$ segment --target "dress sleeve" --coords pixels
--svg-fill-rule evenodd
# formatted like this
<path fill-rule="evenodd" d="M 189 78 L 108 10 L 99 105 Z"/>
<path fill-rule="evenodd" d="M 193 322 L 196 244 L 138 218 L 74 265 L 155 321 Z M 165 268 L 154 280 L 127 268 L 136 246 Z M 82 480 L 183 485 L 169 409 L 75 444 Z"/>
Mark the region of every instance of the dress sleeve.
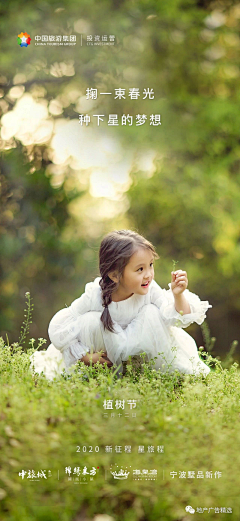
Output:
<path fill-rule="evenodd" d="M 168 290 L 163 289 L 154 281 L 154 283 L 151 289 L 151 303 L 155 304 L 159 308 L 162 318 L 167 326 L 174 326 L 184 328 L 188 327 L 191 323 L 195 322 L 199 325 L 202 324 L 206 317 L 207 310 L 213 306 L 207 301 L 201 301 L 198 296 L 187 289 L 182 293 L 188 302 L 189 303 L 191 312 L 187 314 L 181 315 L 175 308 L 174 296 L 171 287 L 171 283 L 168 284 L 169 288 Z"/>
<path fill-rule="evenodd" d="M 96 281 L 86 284 L 85 289 L 85 293 L 82 294 L 80 298 L 74 300 L 70 306 L 59 311 L 54 315 L 50 322 L 48 330 L 49 337 L 53 345 L 62 352 L 65 362 L 67 368 L 74 363 L 89 351 L 89 348 L 83 345 L 80 340 L 80 333 L 82 325 L 81 316 L 90 311 L 93 298 L 93 294 L 96 286 Z"/>

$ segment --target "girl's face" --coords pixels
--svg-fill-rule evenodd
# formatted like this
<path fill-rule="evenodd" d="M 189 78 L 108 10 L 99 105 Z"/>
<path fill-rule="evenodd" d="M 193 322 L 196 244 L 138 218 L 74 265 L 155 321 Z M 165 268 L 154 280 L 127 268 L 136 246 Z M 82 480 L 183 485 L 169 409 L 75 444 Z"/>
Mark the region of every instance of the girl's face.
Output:
<path fill-rule="evenodd" d="M 150 250 L 141 247 L 132 255 L 129 262 L 124 269 L 122 277 L 120 279 L 119 287 L 112 295 L 112 301 L 119 299 L 123 300 L 126 299 L 135 293 L 140 295 L 144 295 L 148 293 L 150 284 L 154 276 L 154 269 L 153 265 L 154 259 L 152 252 Z M 111 277 L 113 280 L 117 281 L 118 279 Z"/>

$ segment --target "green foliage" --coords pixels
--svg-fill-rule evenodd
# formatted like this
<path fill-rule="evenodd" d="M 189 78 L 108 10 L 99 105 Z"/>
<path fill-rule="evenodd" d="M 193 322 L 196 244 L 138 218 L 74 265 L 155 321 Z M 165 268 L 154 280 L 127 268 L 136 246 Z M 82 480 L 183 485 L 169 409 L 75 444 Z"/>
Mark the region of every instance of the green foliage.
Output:
<path fill-rule="evenodd" d="M 26 295 L 26 303 L 27 309 L 24 310 L 27 314 L 23 316 L 27 319 L 23 321 L 23 324 L 21 328 L 21 332 L 20 337 L 18 342 L 20 346 L 21 345 L 25 342 L 26 335 L 29 333 L 29 329 L 30 325 L 32 322 L 31 317 L 32 319 L 32 313 L 34 305 L 31 303 L 31 299 L 32 300 L 29 292 L 26 292 L 25 297 Z"/>
<path fill-rule="evenodd" d="M 225 369 L 220 361 L 206 354 L 207 363 L 216 367 L 206 378 L 187 375 L 161 373 L 151 368 L 151 364 L 143 363 L 141 367 L 128 362 L 125 376 L 117 378 L 113 371 L 99 364 L 89 368 L 79 361 L 70 374 L 64 374 L 50 382 L 42 375 L 31 373 L 29 356 L 35 351 L 33 346 L 26 352 L 7 345 L 0 338 L 1 412 L 0 443 L 2 448 L 1 455 L 0 490 L 1 497 L 0 508 L 2 520 L 35 519 L 41 521 L 51 511 L 51 521 L 62 519 L 69 521 L 81 514 L 90 519 L 100 513 L 112 516 L 115 521 L 131 519 L 158 521 L 159 513 L 170 521 L 184 517 L 186 504 L 211 506 L 213 504 L 231 506 L 233 510 L 232 519 L 238 521 L 239 456 L 233 445 L 232 440 L 238 441 L 239 427 L 240 372 L 236 363 Z M 114 480 L 110 472 L 110 465 L 118 465 L 123 467 L 157 469 L 158 480 L 140 482 L 129 479 L 125 482 Z M 136 400 L 136 418 L 104 416 L 104 400 L 124 400 L 127 408 L 127 399 Z M 99 472 L 93 481 L 84 487 L 67 481 L 65 467 L 99 467 Z M 172 478 L 170 472 L 186 470 L 207 471 L 222 471 L 222 477 L 202 480 Z M 51 470 L 52 476 L 34 483 L 18 475 L 20 471 L 29 470 Z M 132 454 L 125 453 L 124 445 L 132 445 Z M 122 446 L 122 454 L 115 454 L 114 446 Z M 112 445 L 113 452 L 105 453 L 105 445 Z M 145 454 L 138 453 L 137 447 L 145 445 Z M 155 450 L 158 445 L 164 446 L 164 453 L 159 453 Z M 155 446 L 154 454 L 146 450 L 148 446 Z M 88 449 L 99 446 L 99 451 L 91 453 Z M 208 514 L 210 521 L 215 519 L 214 511 Z"/>
<path fill-rule="evenodd" d="M 233 356 L 236 350 L 238 343 L 238 341 L 236 340 L 234 340 L 231 345 L 228 353 L 227 353 L 225 358 L 222 364 L 223 368 L 230 368 L 231 366 L 234 362 L 234 358 Z"/>
<path fill-rule="evenodd" d="M 178 262 L 179 261 L 172 260 L 173 264 L 172 270 L 175 271 L 176 270 L 176 266 Z"/>
<path fill-rule="evenodd" d="M 55 189 L 51 185 L 43 167 L 30 173 L 32 166 L 24 163 L 24 157 L 19 149 L 2 153 L 1 166 L 1 215 L 2 231 L 0 241 L 1 254 L 0 268 L 3 275 L 0 284 L 1 291 L 0 302 L 1 315 L 0 322 L 0 328 L 2 332 L 10 331 L 12 338 L 16 337 L 21 321 L 21 312 L 22 300 L 26 292 L 30 291 L 32 295 L 39 295 L 35 300 L 35 318 L 34 327 L 36 332 L 38 322 L 37 317 L 41 317 L 38 331 L 39 337 L 44 329 L 47 335 L 47 326 L 52 315 L 54 306 L 57 310 L 56 298 L 60 295 L 64 306 L 66 297 L 67 288 L 71 287 L 72 295 L 77 291 L 76 298 L 84 287 L 79 284 L 79 268 L 83 272 L 83 259 L 80 254 L 86 247 L 86 240 L 76 237 L 63 240 L 62 234 L 66 233 L 67 226 L 77 226 L 69 212 L 68 205 L 77 197 L 81 197 L 82 193 L 73 188 L 68 190 L 65 186 Z M 35 153 L 39 156 L 43 152 L 36 146 Z"/>
<path fill-rule="evenodd" d="M 207 321 L 205 320 L 200 326 L 202 331 L 203 337 L 205 344 L 206 351 L 211 352 L 213 349 L 216 339 L 215 337 L 211 337 L 210 332 L 210 330 Z"/>

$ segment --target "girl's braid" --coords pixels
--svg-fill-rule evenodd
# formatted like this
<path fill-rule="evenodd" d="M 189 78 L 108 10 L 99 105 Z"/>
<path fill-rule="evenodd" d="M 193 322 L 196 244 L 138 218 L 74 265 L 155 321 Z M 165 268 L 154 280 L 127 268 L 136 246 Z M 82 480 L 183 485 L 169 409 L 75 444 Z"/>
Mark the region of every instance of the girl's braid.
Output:
<path fill-rule="evenodd" d="M 104 309 L 104 310 L 101 316 L 101 321 L 102 321 L 104 325 L 104 330 L 106 327 L 109 331 L 114 332 L 113 323 L 108 309 L 108 305 L 112 302 L 112 293 L 118 284 L 115 283 L 107 276 L 98 281 L 101 288 L 102 298 L 102 302 Z"/>
<path fill-rule="evenodd" d="M 116 286 L 116 283 L 114 282 L 107 276 L 106 278 L 102 278 L 99 283 L 102 290 L 102 299 L 103 307 L 106 308 L 112 301 L 112 293 L 114 290 Z"/>

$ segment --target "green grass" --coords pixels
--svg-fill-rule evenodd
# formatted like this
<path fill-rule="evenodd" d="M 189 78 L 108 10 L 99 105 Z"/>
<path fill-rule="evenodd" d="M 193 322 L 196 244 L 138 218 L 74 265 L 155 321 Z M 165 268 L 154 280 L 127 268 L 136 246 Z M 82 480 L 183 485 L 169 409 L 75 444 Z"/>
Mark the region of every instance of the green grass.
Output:
<path fill-rule="evenodd" d="M 213 368 L 207 378 L 164 374 L 151 369 L 151 365 L 145 364 L 138 368 L 132 363 L 127 366 L 126 375 L 118 380 L 113 372 L 101 366 L 88 368 L 81 363 L 75 367 L 73 373 L 51 381 L 31 372 L 29 357 L 34 348 L 24 351 L 16 343 L 8 347 L 1 339 L 0 351 L 1 393 L 0 416 L 1 420 L 0 435 L 1 457 L 0 482 L 0 517 L 1 521 L 59 520 L 68 521 L 78 519 L 77 514 L 83 512 L 79 519 L 93 519 L 96 514 L 109 514 L 115 521 L 142 520 L 157 521 L 161 519 L 172 521 L 205 518 L 211 520 L 217 518 L 239 520 L 240 434 L 240 374 L 237 363 L 229 364 L 229 368 L 223 368 L 220 361 L 205 353 L 205 360 Z M 92 481 L 85 485 L 66 480 L 65 467 L 82 468 L 100 467 Z M 193 515 L 184 512 L 187 505 L 198 507 L 232 507 L 233 514 L 216 514 L 213 510 L 202 515 L 198 512 Z M 50 470 L 53 476 L 33 482 L 18 475 L 23 470 Z M 213 472 L 213 478 L 172 478 L 171 471 L 192 471 Z M 132 469 L 157 469 L 157 480 L 133 480 Z M 116 480 L 110 473 L 111 464 L 113 469 L 124 467 L 131 471 L 127 480 Z M 129 418 L 117 416 L 114 400 L 125 400 L 125 409 L 119 411 L 130 414 Z M 113 411 L 107 411 L 103 406 L 104 400 L 113 400 Z M 135 409 L 131 411 L 127 401 L 135 399 L 137 404 Z M 131 445 L 131 453 L 123 452 L 126 445 Z M 145 453 L 137 452 L 140 445 L 145 445 Z M 105 453 L 105 446 L 112 446 L 112 453 Z M 122 446 L 122 453 L 115 453 L 115 446 Z M 214 471 L 222 472 L 221 478 L 214 478 Z M 157 452 L 157 446 L 164 446 L 164 453 Z M 154 452 L 147 452 L 148 446 L 154 446 Z M 136 417 L 131 417 L 131 412 L 136 412 Z M 111 412 L 116 413 L 114 418 L 110 416 Z M 95 452 L 95 446 L 99 447 L 99 452 Z M 109 414 L 108 418 L 103 416 L 105 412 Z M 93 452 L 88 451 L 92 445 Z M 79 445 L 81 450 L 76 452 Z"/>

